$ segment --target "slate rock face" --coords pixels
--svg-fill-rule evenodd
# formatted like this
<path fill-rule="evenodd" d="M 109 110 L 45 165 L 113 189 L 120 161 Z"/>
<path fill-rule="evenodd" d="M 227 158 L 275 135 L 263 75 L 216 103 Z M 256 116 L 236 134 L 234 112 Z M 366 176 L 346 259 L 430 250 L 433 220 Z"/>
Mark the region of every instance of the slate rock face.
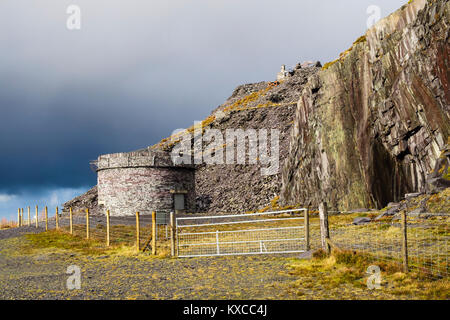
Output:
<path fill-rule="evenodd" d="M 450 131 L 449 47 L 449 1 L 437 1 L 415 0 L 379 22 L 373 27 L 336 61 L 325 65 L 322 71 L 312 78 L 305 87 L 297 107 L 294 126 L 291 133 L 289 157 L 283 165 L 281 203 L 288 204 L 311 202 L 314 207 L 323 199 L 332 207 L 342 210 L 360 207 L 383 207 L 391 201 L 398 201 L 407 193 L 427 191 L 427 174 L 434 170 L 448 139 Z M 439 179 L 434 184 L 446 184 L 449 180 Z"/>

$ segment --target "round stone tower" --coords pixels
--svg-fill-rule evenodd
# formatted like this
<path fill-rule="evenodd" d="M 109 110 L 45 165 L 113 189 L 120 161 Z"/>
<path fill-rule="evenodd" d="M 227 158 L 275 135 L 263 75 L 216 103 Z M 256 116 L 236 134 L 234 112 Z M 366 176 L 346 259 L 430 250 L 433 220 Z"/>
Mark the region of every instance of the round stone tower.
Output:
<path fill-rule="evenodd" d="M 195 212 L 195 173 L 193 165 L 177 164 L 173 162 L 169 153 L 144 149 L 135 152 L 101 155 L 97 161 L 98 187 L 98 200 L 99 206 L 110 211 L 111 216 L 133 215 L 137 211 L 144 215 L 149 214 L 153 211 L 162 211 Z"/>

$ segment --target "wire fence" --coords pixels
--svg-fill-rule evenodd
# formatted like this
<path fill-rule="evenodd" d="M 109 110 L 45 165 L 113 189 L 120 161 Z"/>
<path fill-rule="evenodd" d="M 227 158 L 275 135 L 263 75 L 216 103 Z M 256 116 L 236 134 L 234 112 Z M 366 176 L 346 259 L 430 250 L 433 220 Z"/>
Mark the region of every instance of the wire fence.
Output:
<path fill-rule="evenodd" d="M 28 215 L 27 212 L 23 215 L 23 209 L 19 209 L 18 216 L 18 221 L 13 227 L 32 227 L 39 231 L 46 231 L 55 230 L 69 234 L 81 240 L 92 240 L 93 244 L 104 247 L 123 246 L 133 246 L 142 251 L 151 250 L 156 244 L 153 239 L 157 240 L 161 250 L 167 252 L 170 236 L 168 212 L 155 212 L 155 218 L 152 217 L 153 212 L 149 211 L 138 212 L 134 215 L 122 216 L 111 215 L 109 211 L 102 215 L 91 215 L 88 210 L 83 210 L 66 212 L 60 213 L 58 208 L 51 214 L 46 207 L 40 210 L 36 209 L 35 213 Z M 153 221 L 155 226 L 153 231 Z"/>
<path fill-rule="evenodd" d="M 404 222 L 398 217 L 390 217 L 384 218 L 380 221 L 372 221 L 356 225 L 348 221 L 354 218 L 356 214 L 342 214 L 329 218 L 330 232 L 329 238 L 337 247 L 343 250 L 352 250 L 372 255 L 378 260 L 393 262 L 432 278 L 449 277 L 449 257 L 450 253 L 448 245 L 450 235 L 448 215 L 444 214 L 424 214 L 425 218 L 413 216 L 404 213 L 405 218 Z"/>
<path fill-rule="evenodd" d="M 179 217 L 173 220 L 169 219 L 169 213 L 144 211 L 133 216 L 119 216 L 107 212 L 103 215 L 91 215 L 85 210 L 70 213 L 55 211 L 50 214 L 46 208 L 39 210 L 36 206 L 35 211 L 19 209 L 17 226 L 29 226 L 41 231 L 57 229 L 80 239 L 90 239 L 103 246 L 134 246 L 138 250 L 151 250 L 154 255 L 158 246 L 158 252 L 179 257 L 237 255 L 283 253 L 297 253 L 324 248 L 324 237 L 340 250 L 351 250 L 369 254 L 378 260 L 392 262 L 430 277 L 440 278 L 449 276 L 449 263 L 450 214 L 425 213 L 418 216 L 406 213 L 375 219 L 381 212 L 373 211 L 366 213 L 338 213 L 328 216 L 316 210 L 298 209 L 261 213 L 213 216 L 197 216 Z M 366 221 L 354 223 L 356 217 L 365 217 Z"/>

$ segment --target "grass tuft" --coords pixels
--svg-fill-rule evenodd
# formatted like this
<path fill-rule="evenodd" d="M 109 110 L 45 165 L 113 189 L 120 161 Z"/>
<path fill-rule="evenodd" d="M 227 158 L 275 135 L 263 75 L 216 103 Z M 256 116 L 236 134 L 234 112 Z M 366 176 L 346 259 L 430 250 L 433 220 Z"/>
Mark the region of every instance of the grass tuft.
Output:
<path fill-rule="evenodd" d="M 366 283 L 368 278 L 367 268 L 372 265 L 376 265 L 380 267 L 382 279 L 381 284 L 381 289 L 374 292 L 382 297 L 393 299 L 399 298 L 416 299 L 437 299 L 448 300 L 450 291 L 450 282 L 448 278 L 442 279 L 431 279 L 425 274 L 418 272 L 413 272 L 406 274 L 401 272 L 399 264 L 389 261 L 384 261 L 380 262 L 371 256 L 350 251 L 334 252 L 328 258 L 323 250 L 318 250 L 313 253 L 313 259 L 307 260 L 292 259 L 288 266 L 290 275 L 298 278 L 293 285 L 293 290 L 312 288 L 316 286 L 330 290 L 350 290 L 350 293 L 359 290 L 364 290 L 371 291 L 367 287 Z M 307 281 L 311 278 L 315 279 L 314 284 Z"/>

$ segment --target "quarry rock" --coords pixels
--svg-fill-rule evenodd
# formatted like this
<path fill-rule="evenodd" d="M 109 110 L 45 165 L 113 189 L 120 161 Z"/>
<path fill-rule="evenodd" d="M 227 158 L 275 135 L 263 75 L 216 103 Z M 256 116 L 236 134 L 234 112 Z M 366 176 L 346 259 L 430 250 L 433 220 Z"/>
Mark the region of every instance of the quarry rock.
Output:
<path fill-rule="evenodd" d="M 316 208 L 320 201 L 326 201 L 330 207 L 340 210 L 358 207 L 381 208 L 390 202 L 399 201 L 406 193 L 427 191 L 427 174 L 433 170 L 448 140 L 450 129 L 449 50 L 449 1 L 414 0 L 372 27 L 335 61 L 324 65 L 323 69 L 306 84 L 297 106 L 294 124 L 291 135 L 289 155 L 283 166 L 281 204 L 300 204 L 310 201 Z M 433 187 L 440 188 L 447 186 L 448 178 L 442 177 L 428 181 Z"/>
<path fill-rule="evenodd" d="M 359 217 L 354 219 L 352 224 L 355 225 L 361 225 L 366 224 L 371 222 L 371 219 L 369 218 L 363 217 Z"/>

